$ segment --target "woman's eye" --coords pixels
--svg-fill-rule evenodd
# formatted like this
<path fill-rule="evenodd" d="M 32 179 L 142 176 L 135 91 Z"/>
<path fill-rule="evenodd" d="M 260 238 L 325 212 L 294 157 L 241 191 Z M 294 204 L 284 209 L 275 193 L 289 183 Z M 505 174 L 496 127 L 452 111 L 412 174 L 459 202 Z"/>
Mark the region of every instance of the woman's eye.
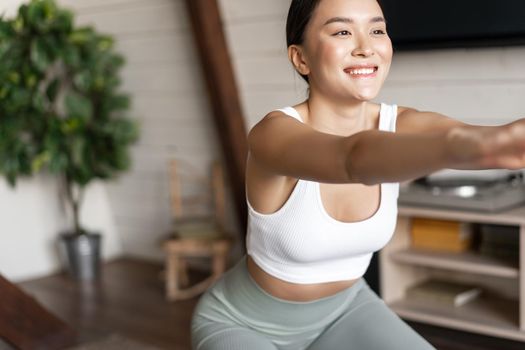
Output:
<path fill-rule="evenodd" d="M 352 34 L 349 31 L 345 30 L 341 31 L 340 31 L 336 33 L 335 32 L 335 36 L 344 36 Z"/>
<path fill-rule="evenodd" d="M 375 35 L 382 35 L 386 34 L 386 31 L 381 29 L 376 29 L 378 30 L 374 30 L 371 32 Z"/>

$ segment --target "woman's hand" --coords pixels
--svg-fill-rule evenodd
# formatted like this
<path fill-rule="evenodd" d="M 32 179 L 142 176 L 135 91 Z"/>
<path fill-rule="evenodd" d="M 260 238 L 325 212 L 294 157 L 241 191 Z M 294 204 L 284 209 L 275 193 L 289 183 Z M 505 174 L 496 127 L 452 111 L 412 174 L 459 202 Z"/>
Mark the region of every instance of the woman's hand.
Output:
<path fill-rule="evenodd" d="M 452 167 L 458 169 L 509 169 L 513 170 L 518 169 L 525 168 L 525 119 L 521 119 L 502 126 L 468 126 L 453 128 L 448 132 L 447 147 L 448 153 L 451 157 Z"/>

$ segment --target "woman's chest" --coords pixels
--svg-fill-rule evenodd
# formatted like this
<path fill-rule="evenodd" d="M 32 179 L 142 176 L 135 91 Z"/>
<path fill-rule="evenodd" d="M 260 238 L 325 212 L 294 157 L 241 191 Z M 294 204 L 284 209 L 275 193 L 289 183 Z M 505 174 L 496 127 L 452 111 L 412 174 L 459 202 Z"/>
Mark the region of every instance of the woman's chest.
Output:
<path fill-rule="evenodd" d="M 380 189 L 375 189 L 375 203 L 367 208 L 367 204 L 370 200 L 363 191 L 362 203 L 368 210 L 362 220 L 358 221 L 345 222 L 337 220 L 324 208 L 322 200 L 321 185 L 310 182 L 298 196 L 293 198 L 290 204 L 282 214 L 281 220 L 275 221 L 276 227 L 268 227 L 268 231 L 263 236 L 268 243 L 268 247 L 273 246 L 279 256 L 287 256 L 290 260 L 303 263 L 309 263 L 341 258 L 346 259 L 352 256 L 358 256 L 371 253 L 380 249 L 390 240 L 394 231 L 397 219 L 397 198 L 398 184 L 382 184 Z M 354 200 L 347 202 L 345 196 L 349 193 L 335 191 L 337 187 L 332 187 L 333 192 L 333 199 L 340 198 L 344 205 L 359 206 L 359 202 Z M 344 208 L 343 213 L 359 212 Z M 379 192 L 381 192 L 381 200 L 379 201 Z"/>
<path fill-rule="evenodd" d="M 369 186 L 358 184 L 319 184 L 319 203 L 328 216 L 338 221 L 349 223 L 363 221 L 373 216 L 378 210 L 380 206 L 382 194 L 381 193 L 381 185 Z"/>

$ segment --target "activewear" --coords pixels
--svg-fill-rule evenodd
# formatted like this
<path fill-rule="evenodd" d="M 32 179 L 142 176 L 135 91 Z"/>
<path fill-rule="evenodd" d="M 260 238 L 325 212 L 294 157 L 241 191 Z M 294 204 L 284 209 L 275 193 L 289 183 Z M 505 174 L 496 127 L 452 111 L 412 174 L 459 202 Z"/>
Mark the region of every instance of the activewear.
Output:
<path fill-rule="evenodd" d="M 363 276 L 370 263 L 373 253 L 384 247 L 391 238 L 395 228 L 397 217 L 397 201 L 399 190 L 399 183 L 381 183 L 381 195 L 379 209 L 370 217 L 361 221 L 348 223 L 339 221 L 331 217 L 326 211 L 321 200 L 319 183 L 305 180 L 299 179 L 287 201 L 279 210 L 270 214 L 259 213 L 248 203 L 247 252 L 264 271 L 273 276 L 292 283 L 306 284 L 330 282 L 355 279 Z M 379 130 L 394 132 L 398 106 L 381 104 L 379 120 Z M 302 122 L 300 115 L 294 108 L 288 107 L 280 110 L 284 113 Z"/>
<path fill-rule="evenodd" d="M 432 350 L 436 349 L 413 330 L 394 313 L 369 287 L 364 279 L 360 279 L 349 288 L 328 297 L 306 302 L 287 301 L 270 295 L 257 285 L 247 270 L 245 257 L 202 296 L 196 308 L 192 322 L 192 350 Z"/>

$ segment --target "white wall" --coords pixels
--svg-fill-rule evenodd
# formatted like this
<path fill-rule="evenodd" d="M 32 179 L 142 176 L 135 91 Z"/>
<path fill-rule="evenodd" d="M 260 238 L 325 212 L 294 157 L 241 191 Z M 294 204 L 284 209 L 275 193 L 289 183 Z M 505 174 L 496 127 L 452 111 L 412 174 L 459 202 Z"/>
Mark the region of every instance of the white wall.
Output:
<path fill-rule="evenodd" d="M 123 72 L 123 89 L 132 94 L 133 104 L 131 114 L 141 123 L 141 138 L 133 150 L 133 169 L 108 188 L 111 204 L 125 254 L 146 259 L 161 260 L 164 256 L 160 248 L 161 239 L 171 230 L 172 222 L 169 199 L 168 161 L 172 158 L 185 159 L 205 175 L 211 161 L 221 155 L 199 60 L 196 50 L 184 0 L 64 0 L 60 2 L 77 11 L 77 23 L 93 25 L 100 31 L 114 35 L 118 49 L 128 60 Z M 230 209 L 230 229 L 237 235 L 239 230 Z"/>
<path fill-rule="evenodd" d="M 3 0 L 0 4 L 0 15 L 4 15 L 7 17 L 11 17 L 15 15 L 20 4 L 28 1 L 20 0 Z"/>
<path fill-rule="evenodd" d="M 45 275 L 60 269 L 62 265 L 59 259 L 57 239 L 58 234 L 71 228 L 71 221 L 67 219 L 69 216 L 59 199 L 59 190 L 57 181 L 46 176 L 39 176 L 33 179 L 20 181 L 15 190 L 11 189 L 4 180 L 0 180 L 0 211 L 1 215 L 0 226 L 0 273 L 12 280 L 16 281 Z M 122 250 L 105 189 L 101 184 L 96 183 L 89 187 L 85 200 L 81 218 L 86 229 L 101 233 L 103 241 L 103 257 L 107 259 L 120 254 Z"/>
<path fill-rule="evenodd" d="M 290 0 L 267 0 L 263 1 L 249 0 L 220 0 L 225 26 L 225 30 L 228 40 L 248 127 L 252 126 L 271 110 L 298 103 L 306 98 L 306 86 L 298 75 L 294 71 L 288 61 L 287 57 L 285 35 L 285 22 Z"/>

